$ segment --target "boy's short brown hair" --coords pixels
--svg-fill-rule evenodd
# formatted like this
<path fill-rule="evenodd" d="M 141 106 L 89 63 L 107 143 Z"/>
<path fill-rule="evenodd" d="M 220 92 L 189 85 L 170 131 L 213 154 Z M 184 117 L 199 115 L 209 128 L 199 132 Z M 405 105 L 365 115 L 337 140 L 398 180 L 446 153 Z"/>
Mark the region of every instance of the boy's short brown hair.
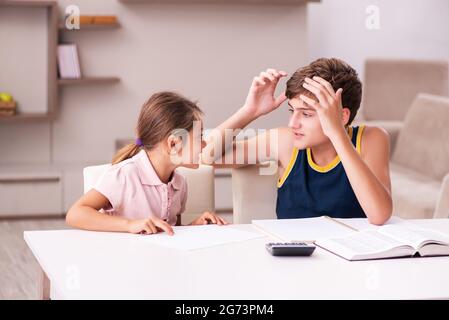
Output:
<path fill-rule="evenodd" d="M 362 95 L 362 85 L 357 73 L 351 66 L 342 60 L 335 58 L 321 58 L 314 61 L 308 65 L 297 70 L 287 82 L 286 95 L 288 99 L 297 98 L 301 93 L 310 97 L 310 92 L 308 91 L 302 86 L 306 77 L 311 78 L 318 76 L 326 80 L 331 84 L 335 91 L 340 88 L 343 88 L 342 97 L 342 105 L 350 110 L 350 117 L 347 125 L 351 124 L 360 106 Z"/>

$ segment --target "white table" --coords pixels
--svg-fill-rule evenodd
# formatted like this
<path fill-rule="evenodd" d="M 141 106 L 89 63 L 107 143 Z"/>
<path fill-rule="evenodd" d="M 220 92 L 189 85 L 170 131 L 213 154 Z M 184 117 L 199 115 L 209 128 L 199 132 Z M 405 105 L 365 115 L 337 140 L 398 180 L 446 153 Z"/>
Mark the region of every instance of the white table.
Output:
<path fill-rule="evenodd" d="M 350 262 L 317 247 L 312 257 L 273 257 L 265 250 L 264 243 L 273 240 L 267 237 L 192 251 L 181 251 L 153 245 L 139 240 L 139 235 L 66 230 L 62 231 L 40 231 L 24 232 L 25 239 L 43 270 L 42 287 L 43 298 L 62 299 L 345 299 L 432 299 L 449 298 L 449 257 L 413 258 Z M 416 224 L 449 233 L 449 218 L 428 220 L 414 220 Z M 235 227 L 253 231 L 257 229 L 250 225 L 235 225 Z"/>

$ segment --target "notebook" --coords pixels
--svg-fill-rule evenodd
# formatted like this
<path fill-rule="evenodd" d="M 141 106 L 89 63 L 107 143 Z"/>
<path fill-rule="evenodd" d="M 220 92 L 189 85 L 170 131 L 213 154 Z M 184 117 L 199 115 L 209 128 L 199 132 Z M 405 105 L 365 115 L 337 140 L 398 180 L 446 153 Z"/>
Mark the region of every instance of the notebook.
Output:
<path fill-rule="evenodd" d="M 352 233 L 348 235 L 329 238 L 316 241 L 316 245 L 350 261 L 360 260 L 381 259 L 386 258 L 439 256 L 449 255 L 449 235 L 433 230 L 415 227 L 410 224 L 406 225 L 387 225 L 367 230 Z"/>

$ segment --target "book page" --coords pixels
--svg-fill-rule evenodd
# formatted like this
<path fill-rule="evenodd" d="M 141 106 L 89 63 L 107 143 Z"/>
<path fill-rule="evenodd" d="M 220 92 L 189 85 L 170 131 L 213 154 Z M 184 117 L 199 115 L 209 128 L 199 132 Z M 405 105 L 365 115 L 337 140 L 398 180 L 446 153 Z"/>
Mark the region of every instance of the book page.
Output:
<path fill-rule="evenodd" d="M 414 251 L 411 247 L 401 242 L 380 233 L 375 230 L 368 230 L 355 233 L 345 237 L 320 240 L 315 243 L 317 245 L 349 260 L 357 260 L 383 258 L 391 257 L 412 255 Z"/>
<path fill-rule="evenodd" d="M 342 238 L 332 239 L 335 243 L 348 249 L 356 254 L 363 254 L 380 252 L 392 249 L 392 248 L 402 246 L 404 245 L 404 243 L 382 234 L 376 231 L 366 231 L 364 232 L 359 232 L 350 236 Z"/>
<path fill-rule="evenodd" d="M 445 244 L 449 245 L 449 236 L 439 232 L 428 229 L 418 228 L 409 228 L 398 226 L 390 225 L 392 226 L 384 226 L 379 228 L 379 232 L 395 239 L 406 243 L 412 246 L 417 250 L 423 245 L 427 243 L 436 243 Z"/>

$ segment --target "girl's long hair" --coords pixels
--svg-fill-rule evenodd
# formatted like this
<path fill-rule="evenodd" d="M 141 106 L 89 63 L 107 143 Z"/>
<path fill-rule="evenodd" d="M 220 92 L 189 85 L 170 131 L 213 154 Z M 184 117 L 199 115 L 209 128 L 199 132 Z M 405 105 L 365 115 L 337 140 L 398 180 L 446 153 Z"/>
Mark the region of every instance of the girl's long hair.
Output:
<path fill-rule="evenodd" d="M 203 113 L 197 104 L 178 94 L 173 92 L 160 92 L 152 95 L 144 104 L 141 109 L 136 129 L 137 137 L 142 144 L 134 142 L 127 145 L 118 151 L 112 159 L 112 164 L 118 163 L 134 156 L 143 148 L 148 151 L 155 147 L 159 143 L 169 136 L 175 130 L 181 129 L 189 131 L 193 128 L 194 121 L 200 121 Z"/>

